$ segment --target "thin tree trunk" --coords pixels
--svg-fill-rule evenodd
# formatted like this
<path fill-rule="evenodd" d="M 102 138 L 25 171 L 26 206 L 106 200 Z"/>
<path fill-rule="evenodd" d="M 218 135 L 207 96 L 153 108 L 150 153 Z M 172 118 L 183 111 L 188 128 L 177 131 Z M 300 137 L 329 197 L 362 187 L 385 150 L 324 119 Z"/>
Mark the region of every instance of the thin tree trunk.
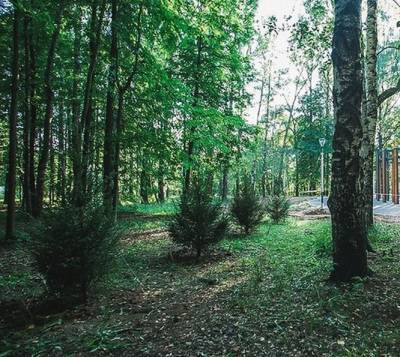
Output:
<path fill-rule="evenodd" d="M 266 105 L 266 111 L 264 129 L 263 153 L 262 162 L 262 195 L 265 199 L 267 192 L 267 155 L 268 147 L 267 143 L 268 139 L 268 134 L 270 119 L 270 114 L 271 92 L 271 67 L 270 70 L 268 77 L 268 89 Z"/>
<path fill-rule="evenodd" d="M 30 171 L 31 167 L 30 159 L 31 159 L 30 151 L 31 119 L 31 75 L 30 52 L 30 23 L 31 19 L 28 15 L 24 15 L 24 64 L 25 86 L 25 94 L 24 111 L 25 116 L 23 132 L 23 170 L 24 174 L 23 191 L 25 209 L 27 213 L 32 213 L 32 205 L 31 182 L 30 184 L 31 175 Z"/>
<path fill-rule="evenodd" d="M 200 82 L 202 59 L 203 41 L 200 35 L 197 39 L 196 67 L 194 75 L 194 82 L 195 82 L 194 86 L 193 97 L 194 99 L 193 108 L 197 108 L 200 91 L 200 85 L 199 80 Z M 192 136 L 195 130 L 192 126 L 189 131 L 189 138 L 187 144 L 187 155 L 189 166 L 185 171 L 184 188 L 184 192 L 187 192 L 190 186 L 192 173 L 192 157 L 194 150 L 194 142 Z"/>
<path fill-rule="evenodd" d="M 224 203 L 227 199 L 228 193 L 228 179 L 229 169 L 228 162 L 225 162 L 223 165 L 222 179 L 221 186 L 221 198 Z"/>
<path fill-rule="evenodd" d="M 43 132 L 43 141 L 38 165 L 36 185 L 35 206 L 33 213 L 35 217 L 39 216 L 43 207 L 44 189 L 45 177 L 47 165 L 49 157 L 50 143 L 51 126 L 53 115 L 53 105 L 54 93 L 51 85 L 52 79 L 56 47 L 60 32 L 61 26 L 61 22 L 64 9 L 64 1 L 61 0 L 55 21 L 55 28 L 52 35 L 48 52 L 46 68 L 44 76 L 44 92 L 46 105 Z"/>
<path fill-rule="evenodd" d="M 5 239 L 13 239 L 15 236 L 15 218 L 16 204 L 15 200 L 16 186 L 16 169 L 17 133 L 17 106 L 19 61 L 19 32 L 20 10 L 16 5 L 14 12 L 13 31 L 13 45 L 11 67 L 11 72 L 12 76 L 11 81 L 11 99 L 9 115 L 9 143 L 7 185 L 7 213 Z"/>
<path fill-rule="evenodd" d="M 36 199 L 36 195 L 35 164 L 35 155 L 36 133 L 37 114 L 36 91 L 36 53 L 33 42 L 33 30 L 31 29 L 29 36 L 29 41 L 30 49 L 29 47 L 30 57 L 30 76 L 31 80 L 30 87 L 30 109 L 31 123 L 30 127 L 29 150 L 29 162 L 30 166 L 29 170 L 30 174 L 29 185 L 30 183 L 31 209 L 31 215 L 35 206 Z"/>
<path fill-rule="evenodd" d="M 73 195 L 73 204 L 77 207 L 82 207 L 88 202 L 87 191 L 87 172 L 88 166 L 89 144 L 91 123 L 93 114 L 93 93 L 95 78 L 95 71 L 100 43 L 101 31 L 106 5 L 106 1 L 102 0 L 98 12 L 98 1 L 94 0 L 93 3 L 91 13 L 90 38 L 89 44 L 90 50 L 90 57 L 88 70 L 86 79 L 82 109 L 80 120 L 75 119 L 74 122 L 73 148 L 74 152 L 73 158 L 74 162 Z M 83 134 L 83 146 L 82 143 L 82 132 Z"/>
<path fill-rule="evenodd" d="M 283 186 L 283 169 L 285 157 L 285 149 L 286 145 L 291 124 L 293 120 L 294 114 L 294 110 L 297 99 L 301 92 L 305 84 L 305 81 L 302 85 L 297 81 L 293 101 L 289 104 L 287 101 L 287 109 L 289 112 L 289 116 L 288 120 L 286 124 L 285 132 L 283 142 L 283 146 L 282 151 L 280 156 L 278 174 L 274 181 L 274 194 L 282 194 Z"/>
<path fill-rule="evenodd" d="M 52 207 L 53 205 L 55 193 L 55 154 L 54 149 L 55 151 L 54 144 L 54 126 L 52 126 L 50 132 L 50 145 L 49 152 L 50 150 L 49 167 L 49 206 Z"/>
<path fill-rule="evenodd" d="M 59 116 L 58 129 L 58 187 L 59 187 L 58 191 L 58 195 L 60 199 L 61 205 L 65 205 L 66 199 L 65 194 L 66 196 L 66 158 L 65 151 L 66 153 L 65 144 L 65 137 L 64 139 L 65 134 L 64 115 L 64 107 L 63 103 L 61 103 Z"/>
<path fill-rule="evenodd" d="M 115 151 L 116 122 L 115 113 L 115 102 L 117 82 L 117 59 L 118 55 L 117 36 L 117 0 L 112 0 L 111 21 L 111 42 L 109 58 L 110 60 L 110 64 L 108 76 L 108 83 L 106 109 L 104 136 L 103 176 L 103 205 L 107 214 L 113 213 L 113 197 L 115 178 L 114 179 L 115 171 Z"/>
<path fill-rule="evenodd" d="M 117 208 L 119 197 L 119 174 L 121 142 L 122 130 L 123 124 L 124 102 L 124 97 L 126 92 L 131 86 L 133 79 L 137 72 L 139 63 L 139 54 L 141 45 L 142 33 L 142 26 L 143 6 L 142 2 L 139 7 L 137 18 L 136 29 L 136 39 L 134 51 L 134 63 L 133 68 L 129 76 L 124 85 L 120 87 L 117 81 L 118 89 L 118 105 L 116 123 L 116 130 L 115 145 L 114 156 L 115 154 L 114 163 L 114 180 L 112 197 L 113 203 L 113 210 L 116 216 L 117 212 Z"/>
<path fill-rule="evenodd" d="M 80 112 L 79 97 L 79 76 L 81 69 L 80 58 L 81 36 L 81 21 L 82 23 L 80 8 L 77 12 L 78 21 L 74 27 L 74 59 L 73 74 L 72 97 L 72 129 L 71 133 L 72 151 L 72 162 L 73 178 L 72 201 L 74 205 L 79 206 L 81 201 L 83 200 L 81 196 L 82 192 L 81 185 L 81 147 L 82 143 L 79 110 Z M 92 12 L 92 25 L 94 20 L 93 18 L 96 14 Z"/>
<path fill-rule="evenodd" d="M 375 146 L 375 137 L 378 113 L 377 69 L 377 0 L 367 0 L 368 9 L 367 14 L 366 45 L 367 43 L 366 54 L 366 99 L 365 114 L 363 117 L 363 142 L 361 155 L 363 160 L 363 190 L 365 222 L 369 228 L 373 223 L 373 162 Z"/>
<path fill-rule="evenodd" d="M 362 198 L 360 196 L 360 172 L 361 166 L 360 153 L 362 137 L 361 115 L 362 83 L 360 38 L 361 32 L 361 0 L 336 0 L 335 5 L 335 20 L 332 57 L 334 72 L 335 133 L 333 139 L 333 153 L 331 195 L 328 202 L 332 217 L 333 261 L 332 281 L 346 281 L 355 276 L 364 276 L 368 273 L 366 249 L 366 231 L 363 222 Z"/>

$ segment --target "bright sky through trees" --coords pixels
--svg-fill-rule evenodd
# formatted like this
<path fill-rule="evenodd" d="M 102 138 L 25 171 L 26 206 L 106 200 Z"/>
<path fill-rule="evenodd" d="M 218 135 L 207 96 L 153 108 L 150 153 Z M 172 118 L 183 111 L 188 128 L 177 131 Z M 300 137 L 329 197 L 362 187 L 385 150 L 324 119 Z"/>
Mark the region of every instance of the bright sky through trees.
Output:
<path fill-rule="evenodd" d="M 265 19 L 271 16 L 276 16 L 279 25 L 284 21 L 287 16 L 291 16 L 292 22 L 304 13 L 303 1 L 297 0 L 259 0 L 258 10 L 256 17 L 256 27 Z M 400 7 L 392 0 L 379 0 L 379 6 L 382 11 L 381 16 L 389 18 L 388 25 L 390 26 L 381 27 L 379 35 L 381 41 L 386 38 L 399 38 L 400 32 L 396 25 L 400 18 Z M 275 51 L 274 52 L 275 59 L 273 65 L 275 69 L 288 69 L 295 76 L 295 69 L 288 56 L 288 43 L 290 35 L 288 31 L 280 31 L 276 37 L 274 44 Z M 251 105 L 248 109 L 246 115 L 248 121 L 252 123 L 256 122 L 257 104 L 258 100 L 255 87 L 253 82 L 250 90 L 254 97 Z M 363 9 L 363 17 L 365 20 L 366 14 L 365 3 Z M 290 93 L 293 88 L 285 88 L 286 93 Z M 277 97 L 276 104 L 283 104 Z M 255 63 L 255 67 L 258 68 L 257 63 Z"/>

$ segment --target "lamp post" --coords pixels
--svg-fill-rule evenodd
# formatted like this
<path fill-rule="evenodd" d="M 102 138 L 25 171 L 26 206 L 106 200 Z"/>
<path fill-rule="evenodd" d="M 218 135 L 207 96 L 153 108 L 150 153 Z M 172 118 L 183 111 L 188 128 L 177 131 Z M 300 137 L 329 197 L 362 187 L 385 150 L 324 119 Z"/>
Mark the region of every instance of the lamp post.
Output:
<path fill-rule="evenodd" d="M 319 143 L 321 147 L 321 209 L 325 208 L 324 207 L 324 203 L 323 199 L 324 193 L 324 156 L 323 149 L 326 142 L 326 139 L 324 138 L 320 138 L 319 141 Z"/>

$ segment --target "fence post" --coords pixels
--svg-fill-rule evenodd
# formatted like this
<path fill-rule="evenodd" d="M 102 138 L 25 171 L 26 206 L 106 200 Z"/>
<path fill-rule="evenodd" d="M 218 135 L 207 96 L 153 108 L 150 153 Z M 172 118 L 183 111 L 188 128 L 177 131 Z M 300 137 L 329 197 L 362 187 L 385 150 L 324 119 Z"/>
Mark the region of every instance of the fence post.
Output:
<path fill-rule="evenodd" d="M 392 151 L 392 202 L 395 204 L 399 204 L 399 185 L 398 180 L 399 176 L 398 167 L 398 148 L 394 148 Z"/>

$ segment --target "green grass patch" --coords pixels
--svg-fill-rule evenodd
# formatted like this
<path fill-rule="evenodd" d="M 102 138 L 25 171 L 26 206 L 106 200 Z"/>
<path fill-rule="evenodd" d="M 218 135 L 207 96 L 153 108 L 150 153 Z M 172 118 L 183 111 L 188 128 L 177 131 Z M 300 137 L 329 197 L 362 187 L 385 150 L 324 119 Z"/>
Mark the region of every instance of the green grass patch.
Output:
<path fill-rule="evenodd" d="M 325 355 L 351 356 L 397 355 L 400 338 L 400 313 L 398 295 L 400 288 L 399 240 L 400 225 L 377 224 L 371 232 L 370 239 L 378 253 L 369 257 L 369 265 L 375 273 L 371 278 L 355 279 L 351 284 L 331 285 L 326 282 L 331 268 L 331 230 L 329 221 L 300 221 L 288 219 L 284 224 L 272 224 L 265 222 L 250 236 L 230 235 L 213 248 L 209 256 L 198 262 L 181 262 L 171 259 L 170 253 L 174 246 L 167 236 L 145 236 L 126 242 L 118 255 L 117 263 L 95 298 L 87 308 L 55 317 L 45 325 L 15 332 L 0 340 L 8 354 L 45 355 L 60 353 L 66 354 L 193 355 L 199 352 L 208 355 Z M 0 288 L 7 289 L 18 299 L 19 289 L 32 285 L 31 275 L 15 266 L 14 273 L 0 278 Z M 129 219 L 120 223 L 128 231 L 141 232 L 167 224 L 167 219 L 138 221 Z M 147 209 L 157 215 L 161 209 Z"/>

